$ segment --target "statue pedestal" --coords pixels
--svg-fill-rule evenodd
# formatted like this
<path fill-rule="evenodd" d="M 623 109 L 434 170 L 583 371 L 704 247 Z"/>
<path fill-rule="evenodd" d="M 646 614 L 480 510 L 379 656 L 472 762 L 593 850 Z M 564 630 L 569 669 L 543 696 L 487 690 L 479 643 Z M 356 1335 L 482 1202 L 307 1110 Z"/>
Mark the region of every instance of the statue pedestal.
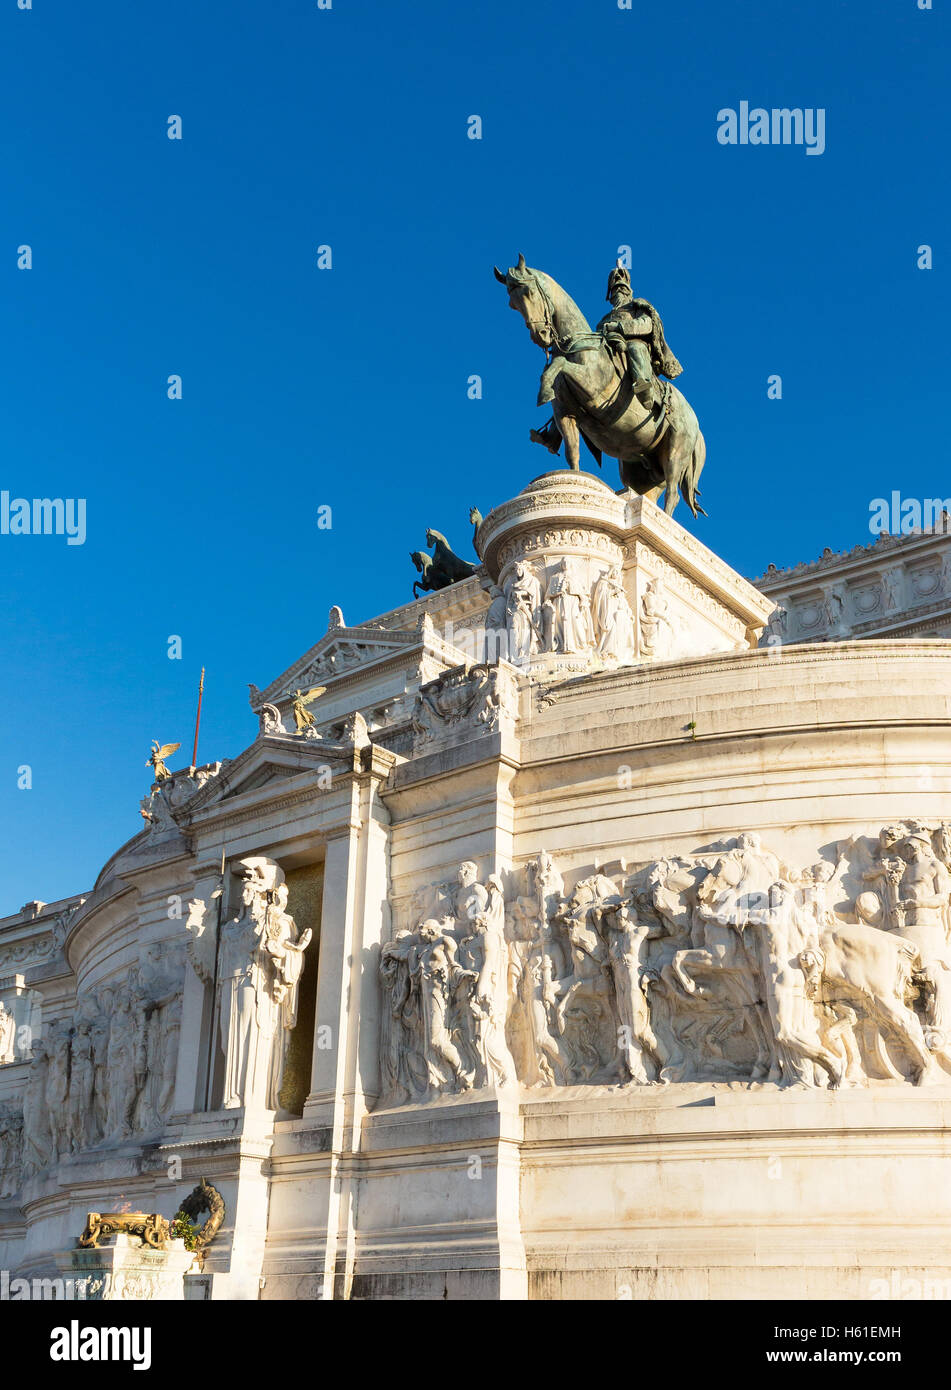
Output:
<path fill-rule="evenodd" d="M 84 1301 L 137 1300 L 183 1301 L 185 1297 L 184 1275 L 193 1267 L 195 1257 L 180 1240 L 170 1242 L 168 1248 L 159 1250 L 151 1248 L 139 1237 L 122 1232 L 105 1238 L 99 1246 L 91 1249 L 77 1248 L 56 1254 L 57 1267 L 82 1290 Z"/>
<path fill-rule="evenodd" d="M 647 498 L 631 492 L 616 493 L 594 475 L 559 469 L 536 478 L 518 496 L 488 513 L 479 533 L 486 569 L 507 600 L 503 656 L 520 668 L 550 679 L 566 678 L 608 667 L 674 660 L 754 648 L 774 604 Z M 524 596 L 521 622 L 515 606 L 520 592 Z M 613 574 L 617 586 L 613 592 L 604 584 Z"/>

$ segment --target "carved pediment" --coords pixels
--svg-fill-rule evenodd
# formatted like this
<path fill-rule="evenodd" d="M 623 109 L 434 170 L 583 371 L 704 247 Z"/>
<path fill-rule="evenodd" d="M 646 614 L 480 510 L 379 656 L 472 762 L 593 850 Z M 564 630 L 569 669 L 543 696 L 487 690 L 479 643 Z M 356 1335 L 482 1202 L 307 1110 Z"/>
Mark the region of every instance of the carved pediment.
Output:
<path fill-rule="evenodd" d="M 336 678 L 396 657 L 403 658 L 415 647 L 420 646 L 421 634 L 417 629 L 391 631 L 370 627 L 331 627 L 315 646 L 264 690 L 253 689 L 251 703 L 256 712 L 264 702 L 281 704 L 297 690 L 328 684 Z"/>
<path fill-rule="evenodd" d="M 275 782 L 282 781 L 299 774 L 301 769 L 270 763 L 253 771 L 244 780 L 228 789 L 220 799 L 224 801 Z"/>
<path fill-rule="evenodd" d="M 293 679 L 294 686 L 305 687 L 327 682 L 337 676 L 395 655 L 403 655 L 408 645 L 418 642 L 417 633 L 408 634 L 412 642 L 381 640 L 380 633 L 369 639 L 364 637 L 331 635 L 323 648 Z M 286 693 L 292 693 L 290 683 Z"/>
<path fill-rule="evenodd" d="M 390 661 L 406 662 L 420 670 L 423 679 L 430 679 L 443 669 L 457 665 L 466 654 L 456 649 L 434 626 L 427 614 L 423 614 L 415 627 L 407 629 L 386 629 L 376 626 L 346 627 L 333 625 L 314 647 L 265 689 L 251 688 L 251 707 L 259 714 L 264 704 L 273 704 L 286 713 L 288 704 L 298 689 L 305 691 L 320 686 L 333 688 L 334 680 L 383 666 Z"/>
<path fill-rule="evenodd" d="M 329 765 L 335 772 L 352 770 L 354 763 L 354 745 L 316 738 L 304 739 L 289 735 L 263 735 L 229 766 L 227 772 L 195 796 L 187 807 L 188 819 L 215 806 L 271 785 L 278 786 L 297 776 L 308 773 L 320 774 Z"/>

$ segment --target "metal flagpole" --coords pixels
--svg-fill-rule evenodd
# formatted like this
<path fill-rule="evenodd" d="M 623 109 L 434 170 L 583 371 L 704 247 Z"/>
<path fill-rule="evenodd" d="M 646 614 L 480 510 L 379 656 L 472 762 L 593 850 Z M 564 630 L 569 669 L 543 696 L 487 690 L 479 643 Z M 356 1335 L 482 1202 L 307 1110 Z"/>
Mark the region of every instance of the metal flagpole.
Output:
<path fill-rule="evenodd" d="M 199 731 L 202 703 L 202 698 L 205 670 L 202 666 L 200 679 L 196 717 L 195 731 L 193 752 L 192 767 L 197 767 L 197 756 Z"/>

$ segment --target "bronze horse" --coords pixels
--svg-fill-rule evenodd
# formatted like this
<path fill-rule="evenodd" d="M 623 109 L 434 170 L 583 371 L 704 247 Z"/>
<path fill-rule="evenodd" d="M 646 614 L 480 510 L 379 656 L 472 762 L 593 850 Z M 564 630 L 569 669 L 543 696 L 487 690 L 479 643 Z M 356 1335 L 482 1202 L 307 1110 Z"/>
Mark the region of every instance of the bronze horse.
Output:
<path fill-rule="evenodd" d="M 523 316 L 532 339 L 550 358 L 539 393 L 539 404 L 551 399 L 555 425 L 565 444 L 566 461 L 574 471 L 580 468 L 580 438 L 584 440 L 600 465 L 602 452 L 618 459 L 621 484 L 656 501 L 665 493 L 664 511 L 672 515 L 680 492 L 695 516 L 704 510 L 698 505 L 698 480 L 705 461 L 706 447 L 694 410 L 674 385 L 664 382 L 664 398 L 659 411 L 641 402 L 625 369 L 599 333 L 592 332 L 580 309 L 560 285 L 545 273 L 527 266 L 521 254 L 517 265 L 504 274 L 495 267 L 495 276 L 509 290 L 509 305 Z"/>

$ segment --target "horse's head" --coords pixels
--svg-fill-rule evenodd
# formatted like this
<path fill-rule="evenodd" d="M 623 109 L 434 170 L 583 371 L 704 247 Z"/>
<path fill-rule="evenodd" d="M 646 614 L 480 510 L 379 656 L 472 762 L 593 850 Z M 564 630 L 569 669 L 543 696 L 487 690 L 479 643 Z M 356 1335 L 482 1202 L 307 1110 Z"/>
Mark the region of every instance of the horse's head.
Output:
<path fill-rule="evenodd" d="M 509 307 L 521 314 L 535 343 L 547 351 L 555 345 L 556 335 L 554 326 L 552 301 L 536 271 L 526 265 L 524 257 L 520 252 L 517 266 L 511 268 L 504 274 L 494 266 L 495 278 L 506 287 L 509 293 Z"/>
<path fill-rule="evenodd" d="M 434 529 L 428 528 L 426 534 L 426 542 L 428 547 L 432 548 L 440 542 L 448 549 L 449 548 L 447 539 L 443 534 Z"/>
<path fill-rule="evenodd" d="M 432 557 L 422 552 L 410 552 L 410 556 L 418 572 L 424 573 L 428 565 L 432 563 Z"/>

